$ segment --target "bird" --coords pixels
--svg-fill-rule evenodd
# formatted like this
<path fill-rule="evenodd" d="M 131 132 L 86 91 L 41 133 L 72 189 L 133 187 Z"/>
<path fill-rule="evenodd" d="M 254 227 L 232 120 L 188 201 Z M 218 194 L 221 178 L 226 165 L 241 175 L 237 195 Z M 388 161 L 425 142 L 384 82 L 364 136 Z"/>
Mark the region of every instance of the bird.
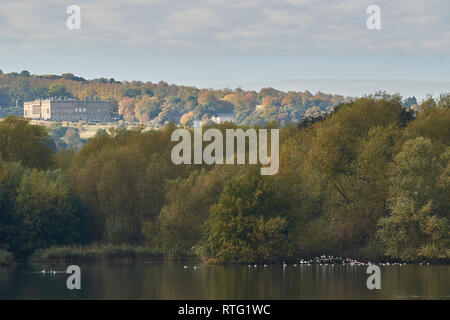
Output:
<path fill-rule="evenodd" d="M 187 269 L 188 267 L 189 266 L 184 266 L 184 269 Z"/>
<path fill-rule="evenodd" d="M 267 267 L 266 263 L 265 265 L 264 263 L 264 267 Z"/>
<path fill-rule="evenodd" d="M 45 274 L 46 272 L 46 270 L 44 269 L 40 271 L 41 273 Z"/>

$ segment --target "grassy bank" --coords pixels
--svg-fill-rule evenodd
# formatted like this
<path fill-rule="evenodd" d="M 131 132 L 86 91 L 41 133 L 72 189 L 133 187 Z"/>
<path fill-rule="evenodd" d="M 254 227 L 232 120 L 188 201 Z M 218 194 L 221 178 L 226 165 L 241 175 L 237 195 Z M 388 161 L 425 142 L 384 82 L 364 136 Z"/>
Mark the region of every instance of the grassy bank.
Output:
<path fill-rule="evenodd" d="M 12 253 L 2 249 L 0 249 L 0 267 L 2 266 L 6 266 L 10 265 L 14 263 L 14 256 Z"/>
<path fill-rule="evenodd" d="M 87 247 L 77 246 L 53 247 L 36 250 L 29 260 L 33 262 L 62 263 L 75 263 L 114 262 L 153 262 L 165 260 L 166 256 L 162 252 L 151 248 L 141 246 L 119 245 L 92 245 Z"/>

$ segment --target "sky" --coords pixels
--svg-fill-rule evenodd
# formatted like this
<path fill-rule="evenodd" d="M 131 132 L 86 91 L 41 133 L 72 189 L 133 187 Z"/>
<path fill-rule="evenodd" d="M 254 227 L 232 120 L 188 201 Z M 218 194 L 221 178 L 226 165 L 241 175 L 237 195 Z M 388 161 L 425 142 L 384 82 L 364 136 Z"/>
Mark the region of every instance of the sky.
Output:
<path fill-rule="evenodd" d="M 450 0 L 444 0 L 247 0 L 0 0 L 0 69 L 6 72 L 27 70 L 35 74 L 60 74 L 69 72 L 89 79 L 102 77 L 125 81 L 137 80 L 157 82 L 161 80 L 176 84 L 194 85 L 200 87 L 257 89 L 270 86 L 283 90 L 322 92 L 356 96 L 382 90 L 420 97 L 450 91 Z M 365 11 L 371 4 L 380 7 L 381 30 L 368 30 L 366 22 L 371 15 Z M 71 15 L 66 12 L 69 5 L 76 5 L 80 7 L 81 29 L 67 29 L 66 22 Z"/>

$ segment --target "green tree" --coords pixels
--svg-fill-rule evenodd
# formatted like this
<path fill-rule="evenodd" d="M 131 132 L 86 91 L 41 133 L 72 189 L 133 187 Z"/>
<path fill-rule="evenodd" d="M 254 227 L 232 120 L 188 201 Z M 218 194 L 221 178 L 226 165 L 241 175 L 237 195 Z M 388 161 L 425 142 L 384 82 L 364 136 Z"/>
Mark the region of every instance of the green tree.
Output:
<path fill-rule="evenodd" d="M 233 166 L 217 166 L 209 171 L 204 169 L 192 172 L 190 176 L 186 178 L 181 177 L 168 182 L 166 195 L 167 199 L 167 203 L 162 209 L 159 217 L 159 221 L 161 229 L 161 246 L 168 252 L 174 255 L 189 251 L 193 246 L 200 245 L 203 235 L 204 224 L 209 214 L 211 206 L 217 202 L 227 180 L 231 178 L 236 174 L 237 168 Z"/>
<path fill-rule="evenodd" d="M 437 156 L 430 139 L 419 137 L 405 142 L 400 152 L 395 157 L 391 177 L 391 185 L 389 193 L 389 204 L 391 212 L 389 216 L 380 220 L 380 226 L 379 235 L 386 245 L 386 254 L 392 257 L 410 261 L 416 261 L 420 259 L 442 259 L 450 257 L 450 239 L 448 213 L 450 192 L 446 182 L 443 168 L 449 168 L 450 148 L 441 157 Z"/>
<path fill-rule="evenodd" d="M 54 84 L 50 85 L 47 91 L 47 96 L 50 97 L 72 97 L 71 93 L 67 90 L 65 86 L 58 84 Z"/>
<path fill-rule="evenodd" d="M 52 171 L 44 172 L 33 169 L 24 174 L 19 187 L 16 200 L 14 212 L 14 221 L 16 234 L 11 244 L 11 249 L 18 256 L 23 257 L 28 255 L 38 248 L 46 248 L 55 245 L 66 245 L 75 243 L 79 243 L 83 241 L 81 229 L 82 212 L 68 185 L 68 181 L 60 171 Z"/>
<path fill-rule="evenodd" d="M 0 122 L 0 158 L 6 161 L 12 161 L 10 162 L 20 161 L 24 166 L 32 168 L 45 169 L 52 166 L 52 148 L 51 139 L 47 131 L 44 127 L 36 125 L 31 125 L 28 120 L 11 116 Z"/>
<path fill-rule="evenodd" d="M 277 197 L 275 191 L 268 180 L 260 176 L 257 168 L 250 169 L 249 173 L 238 176 L 226 185 L 217 204 L 212 207 L 207 223 L 207 254 L 212 258 L 224 263 L 240 263 L 254 261 L 278 261 L 286 252 L 286 242 L 288 234 L 287 221 L 285 217 L 287 205 Z"/>

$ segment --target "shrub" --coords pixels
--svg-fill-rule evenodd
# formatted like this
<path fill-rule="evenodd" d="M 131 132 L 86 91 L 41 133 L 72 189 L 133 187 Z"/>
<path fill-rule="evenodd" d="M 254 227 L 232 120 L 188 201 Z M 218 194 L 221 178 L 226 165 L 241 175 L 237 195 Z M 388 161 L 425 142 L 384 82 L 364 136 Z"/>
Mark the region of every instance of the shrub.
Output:
<path fill-rule="evenodd" d="M 14 256 L 12 253 L 2 249 L 0 249 L 0 266 L 4 266 L 11 265 L 13 262 L 14 264 Z"/>

